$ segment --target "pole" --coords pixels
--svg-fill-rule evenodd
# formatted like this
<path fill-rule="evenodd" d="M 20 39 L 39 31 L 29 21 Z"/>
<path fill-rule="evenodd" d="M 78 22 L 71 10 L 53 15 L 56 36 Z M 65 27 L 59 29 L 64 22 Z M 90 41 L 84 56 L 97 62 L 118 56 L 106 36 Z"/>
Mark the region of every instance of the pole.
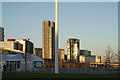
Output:
<path fill-rule="evenodd" d="M 55 72 L 56 74 L 59 73 L 58 70 L 59 67 L 57 66 L 59 66 L 58 61 L 58 0 L 55 0 Z"/>
<path fill-rule="evenodd" d="M 85 57 L 85 75 L 86 73 L 86 55 Z"/>
<path fill-rule="evenodd" d="M 25 72 L 27 71 L 27 67 L 26 64 L 27 66 L 26 59 L 26 53 L 24 54 L 25 64 Z"/>

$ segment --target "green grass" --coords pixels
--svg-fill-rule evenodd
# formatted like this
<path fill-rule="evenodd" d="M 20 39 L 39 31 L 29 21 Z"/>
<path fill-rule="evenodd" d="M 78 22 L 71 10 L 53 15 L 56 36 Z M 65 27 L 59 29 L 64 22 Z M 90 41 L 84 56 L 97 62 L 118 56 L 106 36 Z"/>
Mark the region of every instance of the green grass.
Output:
<path fill-rule="evenodd" d="M 2 77 L 3 79 L 6 78 L 119 78 L 119 74 L 61 74 L 47 73 L 16 73 L 13 72 L 9 73 L 2 73 Z"/>

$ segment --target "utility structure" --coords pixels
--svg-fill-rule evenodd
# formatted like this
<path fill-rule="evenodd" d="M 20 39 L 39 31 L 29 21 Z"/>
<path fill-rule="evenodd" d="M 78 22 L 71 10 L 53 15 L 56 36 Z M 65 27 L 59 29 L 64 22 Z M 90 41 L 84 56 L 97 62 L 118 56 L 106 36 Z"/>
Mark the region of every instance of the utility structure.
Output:
<path fill-rule="evenodd" d="M 59 73 L 58 68 L 59 68 L 58 59 L 58 21 L 59 23 L 58 18 L 58 0 L 56 0 L 55 3 L 55 72 L 56 74 Z"/>

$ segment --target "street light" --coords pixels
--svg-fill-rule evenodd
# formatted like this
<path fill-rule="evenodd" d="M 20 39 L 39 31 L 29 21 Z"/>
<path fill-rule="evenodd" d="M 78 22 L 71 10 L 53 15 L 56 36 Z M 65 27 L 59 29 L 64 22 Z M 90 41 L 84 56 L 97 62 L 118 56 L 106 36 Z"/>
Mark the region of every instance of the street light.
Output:
<path fill-rule="evenodd" d="M 58 68 L 59 68 L 58 65 L 59 67 L 58 60 L 58 0 L 55 0 L 55 73 L 59 73 Z"/>

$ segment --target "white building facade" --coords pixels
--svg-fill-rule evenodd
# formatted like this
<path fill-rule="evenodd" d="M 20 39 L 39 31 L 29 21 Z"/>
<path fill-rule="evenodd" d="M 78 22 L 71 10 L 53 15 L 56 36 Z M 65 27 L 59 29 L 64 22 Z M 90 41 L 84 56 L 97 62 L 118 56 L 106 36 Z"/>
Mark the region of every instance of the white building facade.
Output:
<path fill-rule="evenodd" d="M 41 58 L 32 54 L 26 55 L 26 62 L 25 59 L 25 55 L 23 54 L 17 54 L 13 55 L 2 55 L 2 57 L 1 56 L 0 58 L 2 58 L 1 64 L 0 67 L 1 67 L 1 71 L 6 72 L 21 72 L 30 71 L 28 72 L 40 71 L 42 67 L 43 69 L 44 65 L 44 60 Z"/>

